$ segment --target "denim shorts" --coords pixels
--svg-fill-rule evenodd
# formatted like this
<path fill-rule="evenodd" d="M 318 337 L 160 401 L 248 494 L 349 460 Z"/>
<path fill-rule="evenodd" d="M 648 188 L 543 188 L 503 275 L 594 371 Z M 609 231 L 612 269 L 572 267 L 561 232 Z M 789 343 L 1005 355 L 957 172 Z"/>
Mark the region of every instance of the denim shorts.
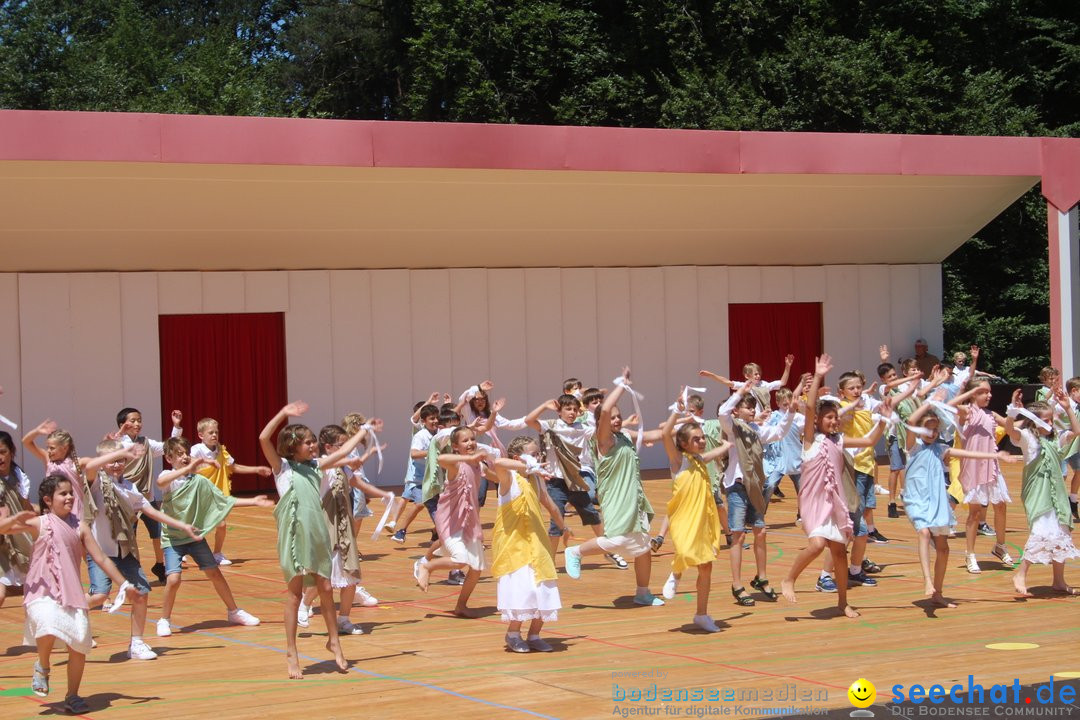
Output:
<path fill-rule="evenodd" d="M 140 594 L 145 595 L 150 592 L 150 587 L 137 558 L 131 553 L 122 558 L 114 556 L 110 559 L 127 582 L 131 584 Z M 108 595 L 112 588 L 112 580 L 88 554 L 86 558 L 89 580 L 90 578 L 90 594 L 94 595 L 99 594 Z"/>
<path fill-rule="evenodd" d="M 856 470 L 855 475 L 855 483 L 856 491 L 859 497 L 859 509 L 860 513 L 866 509 L 872 509 L 876 508 L 875 480 L 873 476 Z"/>
<path fill-rule="evenodd" d="M 422 501 L 422 486 L 410 480 L 405 485 L 401 496 L 406 500 L 419 505 Z"/>
<path fill-rule="evenodd" d="M 906 466 L 906 451 L 901 447 L 897 437 L 891 437 L 887 439 L 887 449 L 890 465 L 890 471 L 904 470 Z"/>
<path fill-rule="evenodd" d="M 760 515 L 750 502 L 744 484 L 738 482 L 724 490 L 728 500 L 728 519 L 731 532 L 743 532 L 748 525 L 756 528 L 765 526 L 764 517 Z"/>
<path fill-rule="evenodd" d="M 432 521 L 434 522 L 434 515 L 438 507 L 440 494 L 436 494 L 436 495 L 423 502 L 424 507 L 426 508 Z"/>
<path fill-rule="evenodd" d="M 598 525 L 601 521 L 600 516 L 593 503 L 588 492 L 579 490 L 570 490 L 564 480 L 560 478 L 553 478 L 547 481 L 546 486 L 549 495 L 559 510 L 561 516 L 565 516 L 565 508 L 567 503 L 571 504 L 576 510 L 584 526 Z M 561 531 L 552 520 L 549 524 L 549 535 L 553 537 L 562 535 Z"/>
<path fill-rule="evenodd" d="M 763 490 L 767 504 L 769 502 L 776 489 L 784 477 L 785 473 L 779 470 L 774 470 L 768 476 L 765 487 Z M 799 493 L 801 473 L 788 474 L 795 488 L 796 494 Z"/>
<path fill-rule="evenodd" d="M 181 562 L 185 556 L 190 556 L 197 564 L 199 568 L 204 571 L 217 568 L 218 563 L 205 539 L 176 545 L 162 546 L 167 575 L 181 572 Z"/>
<path fill-rule="evenodd" d="M 1080 471 L 1080 453 L 1077 453 L 1066 458 L 1066 463 L 1068 467 L 1072 470 L 1076 471 Z"/>

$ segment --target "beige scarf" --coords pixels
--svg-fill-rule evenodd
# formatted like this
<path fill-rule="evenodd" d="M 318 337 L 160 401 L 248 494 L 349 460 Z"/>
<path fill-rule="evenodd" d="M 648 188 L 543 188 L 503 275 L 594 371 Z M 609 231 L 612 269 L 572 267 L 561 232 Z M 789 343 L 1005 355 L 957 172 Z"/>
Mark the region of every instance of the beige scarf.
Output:
<path fill-rule="evenodd" d="M 134 527 L 136 522 L 136 514 L 126 502 L 121 501 L 117 493 L 111 477 L 99 470 L 97 481 L 103 498 L 105 514 L 110 525 L 110 530 L 118 546 L 118 557 L 124 557 L 129 554 L 138 560 L 139 556 Z"/>
<path fill-rule="evenodd" d="M 128 463 L 124 471 L 124 476 L 148 499 L 152 498 L 151 478 L 153 463 L 153 455 L 150 448 L 149 443 L 145 437 L 140 437 L 135 439 L 135 443 L 142 442 L 146 451 L 141 455 Z"/>
<path fill-rule="evenodd" d="M 580 473 L 581 467 L 580 458 L 577 452 L 567 447 L 566 443 L 553 431 L 549 429 L 540 435 L 541 454 L 546 456 L 549 449 L 553 450 L 563 474 L 563 478 L 571 489 L 588 492 L 590 488 Z"/>
<path fill-rule="evenodd" d="M 744 421 L 737 419 L 733 419 L 733 433 L 735 446 L 742 472 L 743 484 L 747 492 L 748 498 L 757 512 L 763 516 L 766 509 L 766 504 L 763 494 L 764 479 L 763 460 L 763 452 L 758 433 Z"/>
<path fill-rule="evenodd" d="M 351 523 L 350 495 L 344 472 L 339 468 L 332 471 L 329 490 L 322 499 L 322 506 L 327 522 L 331 548 L 340 552 L 344 571 L 349 574 L 358 577 L 360 572 L 359 559 Z"/>
<path fill-rule="evenodd" d="M 27 533 L 18 533 L 9 535 L 0 535 L 0 568 L 5 574 L 13 568 L 18 570 L 25 575 L 28 569 L 33 545 L 33 540 L 31 535 Z M 0 479 L 0 506 L 7 509 L 10 515 L 14 515 L 26 509 L 23 504 L 22 499 L 15 488 Z M 17 477 L 15 473 L 15 468 L 13 465 L 13 477 Z"/>

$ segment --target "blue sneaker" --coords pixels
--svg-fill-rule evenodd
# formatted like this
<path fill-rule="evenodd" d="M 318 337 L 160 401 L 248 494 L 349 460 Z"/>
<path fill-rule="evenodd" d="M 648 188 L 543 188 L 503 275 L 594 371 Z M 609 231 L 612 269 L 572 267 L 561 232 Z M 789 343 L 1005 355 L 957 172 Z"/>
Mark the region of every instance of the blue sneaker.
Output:
<path fill-rule="evenodd" d="M 654 595 L 650 592 L 642 594 L 634 595 L 633 602 L 638 605 L 649 606 L 661 606 L 665 604 L 664 600 Z"/>
<path fill-rule="evenodd" d="M 854 574 L 848 573 L 848 583 L 849 587 L 853 585 L 860 585 L 870 587 L 874 587 L 878 584 L 876 580 L 868 576 L 865 571 L 860 570 L 859 574 Z"/>
<path fill-rule="evenodd" d="M 564 564 L 567 575 L 573 579 L 579 579 L 581 574 L 581 557 L 579 552 L 574 548 L 567 548 L 564 552 Z"/>
<path fill-rule="evenodd" d="M 391 537 L 392 540 L 399 543 L 405 543 L 406 533 L 405 529 L 400 529 L 395 532 Z"/>
<path fill-rule="evenodd" d="M 819 577 L 816 584 L 816 591 L 828 593 L 836 593 L 838 590 L 834 579 L 830 576 L 826 576 L 824 577 Z"/>

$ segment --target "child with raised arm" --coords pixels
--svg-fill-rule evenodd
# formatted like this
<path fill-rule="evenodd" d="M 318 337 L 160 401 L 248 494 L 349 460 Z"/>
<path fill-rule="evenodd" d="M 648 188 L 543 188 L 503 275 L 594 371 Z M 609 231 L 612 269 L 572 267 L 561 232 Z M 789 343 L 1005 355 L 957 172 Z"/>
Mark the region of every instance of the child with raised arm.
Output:
<path fill-rule="evenodd" d="M 372 484 L 368 479 L 364 470 L 364 465 L 372 456 L 379 455 L 381 464 L 381 453 L 389 446 L 385 443 L 368 442 L 374 437 L 370 432 L 361 440 L 360 444 L 349 453 L 348 461 L 342 468 L 348 483 L 351 487 L 352 521 L 354 535 L 358 536 L 361 528 L 363 519 L 374 514 L 367 503 L 368 497 L 379 497 L 385 502 L 393 502 L 395 498 L 392 492 L 386 491 Z M 353 412 L 345 415 L 341 425 L 348 437 L 362 429 L 371 429 L 375 432 L 382 432 L 382 420 L 378 421 L 379 427 L 375 428 L 362 413 Z M 375 606 L 377 602 L 366 602 L 370 596 L 358 585 L 357 594 L 366 606 Z"/>
<path fill-rule="evenodd" d="M 966 552 L 966 566 L 969 573 L 977 574 L 981 572 L 975 552 L 975 544 L 981 523 L 985 522 L 988 505 L 994 508 L 993 522 L 996 541 L 991 553 L 1005 565 L 1010 567 L 1014 564 L 1006 546 L 1006 516 L 1007 504 L 1011 499 L 1004 477 L 1000 469 L 995 430 L 998 425 L 1004 426 L 1007 419 L 988 409 L 992 394 L 990 383 L 983 379 L 969 380 L 966 390 L 949 401 L 948 405 L 956 408 L 960 439 L 963 449 L 980 453 L 971 457 L 960 455 L 960 467 L 959 480 L 964 493 L 964 501 L 969 507 L 965 530 Z"/>
<path fill-rule="evenodd" d="M 421 426 L 412 436 L 409 452 L 409 463 L 401 497 L 404 503 L 412 503 L 405 511 L 406 504 L 401 504 L 391 522 L 397 526 L 392 535 L 392 541 L 405 543 L 407 528 L 423 508 L 423 480 L 430 444 L 438 429 L 440 412 L 439 407 L 430 402 L 421 407 L 417 413 Z"/>
<path fill-rule="evenodd" d="M 10 434 L 0 430 L 0 516 L 14 517 L 20 512 L 33 510 L 33 506 L 29 503 L 30 479 L 14 460 L 15 444 Z M 3 606 L 9 587 L 21 587 L 24 583 L 29 564 L 33 542 L 33 538 L 26 532 L 18 532 L 8 535 L 0 535 L 0 595 L 0 607 Z"/>
<path fill-rule="evenodd" d="M 884 420 L 880 420 L 866 437 L 849 439 L 840 432 L 840 405 L 834 401 L 817 399 L 825 377 L 833 367 L 831 356 L 824 354 L 815 359 L 815 373 L 810 385 L 804 410 L 803 460 L 799 494 L 802 527 L 808 538 L 808 545 L 796 558 L 787 576 L 781 583 L 782 593 L 789 602 L 796 603 L 795 580 L 825 548 L 829 549 L 833 567 L 841 569 L 848 565 L 846 548 L 852 537 L 857 505 L 854 487 L 845 488 L 845 445 L 852 447 L 873 447 L 884 430 Z M 847 574 L 838 571 L 835 584 L 839 612 L 850 618 L 858 617 L 859 613 L 847 601 Z"/>
<path fill-rule="evenodd" d="M 197 471 L 209 478 L 224 496 L 231 496 L 231 475 L 236 474 L 253 474 L 263 477 L 272 477 L 270 467 L 238 465 L 220 440 L 220 426 L 218 420 L 207 417 L 200 420 L 196 426 L 200 442 L 192 446 L 190 452 L 191 458 L 215 460 L 216 465 L 204 465 Z M 215 531 L 213 542 L 213 555 L 219 566 L 227 566 L 233 564 L 223 553 L 223 545 L 226 537 L 227 525 L 223 520 Z"/>
<path fill-rule="evenodd" d="M 768 382 L 762 381 L 762 373 L 760 365 L 755 362 L 746 363 L 743 368 L 744 381 L 730 381 L 726 383 L 733 390 L 737 390 L 745 385 L 749 385 L 748 391 L 757 402 L 757 407 L 763 412 L 768 412 L 772 410 L 771 393 L 780 388 L 786 386 L 789 379 L 791 367 L 794 361 L 794 356 L 789 354 L 784 357 L 785 370 L 779 380 Z"/>
<path fill-rule="evenodd" d="M 523 436 L 512 439 L 507 447 L 507 458 L 497 459 L 491 468 L 497 481 L 499 505 L 492 537 L 493 555 L 492 574 L 497 580 L 497 606 L 508 625 L 505 642 L 512 652 L 550 652 L 554 649 L 539 636 L 545 622 L 557 621 L 561 603 L 547 530 L 541 512 L 542 505 L 553 522 L 569 533 L 558 510 L 547 494 L 543 479 L 545 472 L 536 459 L 539 447 L 535 439 Z M 521 638 L 521 627 L 529 621 L 527 639 Z"/>
<path fill-rule="evenodd" d="M 145 452 L 129 463 L 125 469 L 124 474 L 144 495 L 155 509 L 161 509 L 161 494 L 157 485 L 152 481 L 154 458 L 162 456 L 164 452 L 164 442 L 147 438 L 141 435 L 143 424 L 141 412 L 135 408 L 126 407 L 117 412 L 116 421 L 118 429 L 111 438 L 118 440 L 123 447 L 139 444 L 144 446 Z M 162 548 L 160 524 L 145 514 L 140 517 L 151 539 L 155 556 L 155 564 L 150 569 L 160 582 L 164 583 L 166 579 L 164 559 Z M 172 428 L 171 437 L 179 437 L 182 433 L 182 413 L 178 410 L 172 410 L 171 415 Z"/>
<path fill-rule="evenodd" d="M 184 437 L 172 437 L 164 443 L 164 458 L 172 469 L 162 472 L 156 481 L 163 492 L 162 512 L 203 533 L 208 533 L 227 517 L 234 507 L 274 507 L 264 494 L 251 499 L 240 499 L 223 495 L 208 478 L 195 472 L 200 466 L 214 463 L 213 459 L 191 459 L 189 442 Z M 169 529 L 161 535 L 165 563 L 166 583 L 161 614 L 156 626 L 159 638 L 172 635 L 171 616 L 178 591 L 182 582 L 182 564 L 184 557 L 190 556 L 205 574 L 226 607 L 228 623 L 253 627 L 261 621 L 237 606 L 228 583 L 221 572 L 206 539 L 194 539 L 187 534 Z"/>
<path fill-rule="evenodd" d="M 918 408 L 910 415 L 908 432 L 906 438 L 908 458 L 906 469 L 906 484 L 903 495 L 906 512 L 918 535 L 918 552 L 924 579 L 925 594 L 936 607 L 952 608 L 957 606 L 943 597 L 943 583 L 949 556 L 948 539 L 955 521 L 948 497 L 945 473 L 946 462 L 953 456 L 968 459 L 990 459 L 1006 462 L 1015 462 L 1020 459 L 1005 452 L 984 452 L 950 447 L 937 441 L 940 422 L 931 405 L 927 404 Z M 929 553 L 931 541 L 935 547 L 936 557 L 932 575 L 930 569 Z M 945 391 L 938 391 L 935 400 L 941 402 L 945 397 Z"/>
<path fill-rule="evenodd" d="M 485 444 L 498 448 L 502 453 L 505 449 L 497 434 L 497 430 L 517 431 L 527 428 L 524 418 L 508 419 L 501 416 L 493 407 L 489 394 L 494 388 L 494 384 L 490 379 L 466 389 L 461 395 L 454 409 L 461 415 L 465 425 L 472 426 L 479 421 L 484 421 L 494 415 L 491 431 L 477 435 L 478 444 Z M 479 487 L 479 503 L 481 507 L 485 506 L 488 489 L 488 480 L 482 477 Z M 505 398 L 498 401 L 500 408 L 505 404 Z"/>
<path fill-rule="evenodd" d="M 676 402 L 677 411 L 671 414 L 662 428 L 664 444 L 673 478 L 673 495 L 667 506 L 670 533 L 675 551 L 672 563 L 672 571 L 663 588 L 663 598 L 673 599 L 685 568 L 693 567 L 697 568 L 697 588 L 696 611 L 692 623 L 706 632 L 719 632 L 719 628 L 707 612 L 713 563 L 719 550 L 721 529 L 717 508 L 713 498 L 707 465 L 728 451 L 730 443 L 724 442 L 712 450 L 707 452 L 704 432 L 696 422 L 683 423 L 675 433 L 675 423 L 682 405 L 681 396 Z"/>
<path fill-rule="evenodd" d="M 24 643 L 37 645 L 38 658 L 34 666 L 31 689 L 39 697 L 48 696 L 52 649 L 58 641 L 67 646 L 67 692 L 63 709 L 70 713 L 81 715 L 89 712 L 89 707 L 79 693 L 86 657 L 92 646 L 87 604 L 80 579 L 79 566 L 81 559 L 90 555 L 110 578 L 122 586 L 124 579 L 98 546 L 88 524 L 82 522 L 73 513 L 75 493 L 71 482 L 65 475 L 53 474 L 45 478 L 39 488 L 40 518 L 26 511 L 0 521 L 0 534 L 28 532 L 35 539 L 26 580 L 23 602 L 25 608 Z"/>
<path fill-rule="evenodd" d="M 79 457 L 76 452 L 72 436 L 65 430 L 57 428 L 56 423 L 47 419 L 23 436 L 23 444 L 30 452 L 44 463 L 47 475 L 57 474 L 66 477 L 71 483 L 74 494 L 73 516 L 85 523 L 90 523 L 95 509 L 89 496 L 89 477 L 96 473 L 97 469 L 118 456 L 120 452 L 114 453 L 107 457 Z M 36 444 L 36 438 L 40 435 L 47 436 L 44 450 Z"/>
<path fill-rule="evenodd" d="M 112 457 L 111 461 L 106 464 L 90 478 L 90 492 L 97 510 L 91 519 L 94 536 L 102 551 L 112 562 L 129 586 L 125 595 L 131 602 L 131 635 L 127 654 L 129 658 L 139 660 L 153 660 L 158 656 L 143 639 L 150 587 L 140 565 L 135 532 L 137 513 L 142 512 L 159 522 L 179 530 L 196 540 L 202 538 L 192 526 L 178 521 L 153 508 L 142 493 L 123 476 L 123 469 L 135 456 L 145 451 L 141 445 L 133 445 L 124 450 L 116 440 L 105 440 L 97 445 L 97 454 Z M 90 608 L 100 607 L 112 591 L 112 580 L 93 558 L 87 557 L 87 568 L 90 585 L 87 602 Z"/>
<path fill-rule="evenodd" d="M 271 467 L 275 469 L 275 482 L 280 498 L 274 513 L 278 531 L 278 557 L 287 586 L 284 614 L 287 666 L 289 679 L 302 679 L 296 640 L 298 612 L 305 585 L 315 585 L 319 593 L 321 610 L 328 634 L 327 649 L 332 652 L 338 670 L 344 673 L 348 668 L 339 640 L 330 579 L 333 571 L 331 541 L 320 497 L 321 473 L 339 467 L 347 462 L 348 455 L 364 437 L 364 430 L 349 437 L 337 450 L 322 458 L 318 458 L 318 441 L 310 428 L 301 424 L 286 425 L 279 433 L 276 446 L 273 441 L 274 431 L 291 416 L 301 416 L 309 409 L 305 402 L 293 402 L 283 407 L 266 425 L 259 436 L 260 446 Z"/>
<path fill-rule="evenodd" d="M 1027 574 L 1032 564 L 1051 564 L 1053 574 L 1053 589 L 1071 596 L 1080 594 L 1078 590 L 1066 584 L 1064 573 L 1064 561 L 1080 556 L 1071 538 L 1072 524 L 1061 469 L 1060 441 L 1068 442 L 1072 435 L 1080 434 L 1080 421 L 1058 385 L 1053 396 L 1066 407 L 1070 428 L 1061 438 L 1055 437 L 1053 409 L 1047 404 L 1039 401 L 1022 408 L 1020 388 L 1014 392 L 1004 428 L 1013 443 L 1021 448 L 1024 460 L 1022 498 L 1030 530 L 1020 565 L 1013 576 L 1014 588 L 1021 597 L 1032 597 L 1027 588 Z"/>
<path fill-rule="evenodd" d="M 732 576 L 731 591 L 736 603 L 742 606 L 754 606 L 755 600 L 746 593 L 741 581 L 742 555 L 742 543 L 746 527 L 752 527 L 754 538 L 754 553 L 757 572 L 750 586 L 758 590 L 770 601 L 777 600 L 777 593 L 770 586 L 766 572 L 767 555 L 765 517 L 767 502 L 764 494 L 766 481 L 763 464 L 763 444 L 780 440 L 786 435 L 794 420 L 794 415 L 790 410 L 780 424 L 762 427 L 755 422 L 757 401 L 750 393 L 751 386 L 747 384 L 739 387 L 719 408 L 718 417 L 725 434 L 732 441 L 727 453 L 728 464 L 723 482 L 728 508 L 728 522 L 732 532 L 730 563 Z M 702 373 L 708 378 L 716 375 Z"/>
<path fill-rule="evenodd" d="M 526 416 L 525 423 L 540 434 L 540 451 L 552 475 L 546 484 L 548 493 L 564 518 L 567 502 L 575 508 L 583 525 L 589 528 L 595 536 L 600 537 L 605 533 L 600 516 L 591 497 L 597 485 L 596 473 L 592 465 L 597 460 L 588 448 L 597 426 L 579 422 L 581 403 L 575 395 L 566 393 L 539 406 Z M 626 561 L 616 552 L 606 554 L 620 570 L 628 567 Z M 549 535 L 554 539 L 562 536 L 553 521 L 549 526 Z M 557 418 L 553 420 L 541 420 L 540 415 L 549 410 L 557 412 Z"/>
<path fill-rule="evenodd" d="M 619 552 L 633 559 L 636 584 L 634 604 L 659 607 L 664 601 L 649 590 L 652 563 L 648 532 L 654 511 L 646 496 L 642 484 L 635 438 L 650 442 L 661 440 L 661 430 L 625 430 L 618 401 L 630 384 L 630 369 L 625 367 L 621 376 L 598 410 L 591 448 L 597 471 L 597 494 L 605 514 L 603 534 L 580 545 L 565 548 L 564 559 L 566 573 L 573 579 L 580 578 L 582 557 L 588 555 L 613 555 Z"/>
<path fill-rule="evenodd" d="M 478 512 L 477 489 L 481 461 L 487 459 L 494 460 L 486 450 L 478 450 L 475 430 L 462 426 L 453 430 L 449 436 L 451 452 L 438 455 L 437 464 L 446 472 L 446 480 L 438 494 L 438 503 L 433 515 L 440 542 L 446 555 L 416 564 L 414 568 L 417 584 L 423 591 L 427 591 L 430 573 L 439 570 L 458 570 L 467 573 L 452 614 L 461 617 L 476 617 L 466 605 L 485 566 L 483 536 Z"/>

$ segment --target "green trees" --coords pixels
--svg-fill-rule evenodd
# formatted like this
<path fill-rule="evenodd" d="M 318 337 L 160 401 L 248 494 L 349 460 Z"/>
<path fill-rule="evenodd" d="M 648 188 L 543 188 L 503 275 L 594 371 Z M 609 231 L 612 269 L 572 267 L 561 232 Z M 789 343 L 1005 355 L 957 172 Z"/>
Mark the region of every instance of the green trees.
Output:
<path fill-rule="evenodd" d="M 459 0 L 0 0 L 0 107 L 383 119 L 768 130 L 1076 136 L 1080 131 L 1080 5 L 1064 0 Z M 1048 354 L 1045 206 L 1032 192 L 950 257 L 944 265 L 946 351 L 979 342 L 989 367 L 1015 380 L 1031 379 Z"/>

